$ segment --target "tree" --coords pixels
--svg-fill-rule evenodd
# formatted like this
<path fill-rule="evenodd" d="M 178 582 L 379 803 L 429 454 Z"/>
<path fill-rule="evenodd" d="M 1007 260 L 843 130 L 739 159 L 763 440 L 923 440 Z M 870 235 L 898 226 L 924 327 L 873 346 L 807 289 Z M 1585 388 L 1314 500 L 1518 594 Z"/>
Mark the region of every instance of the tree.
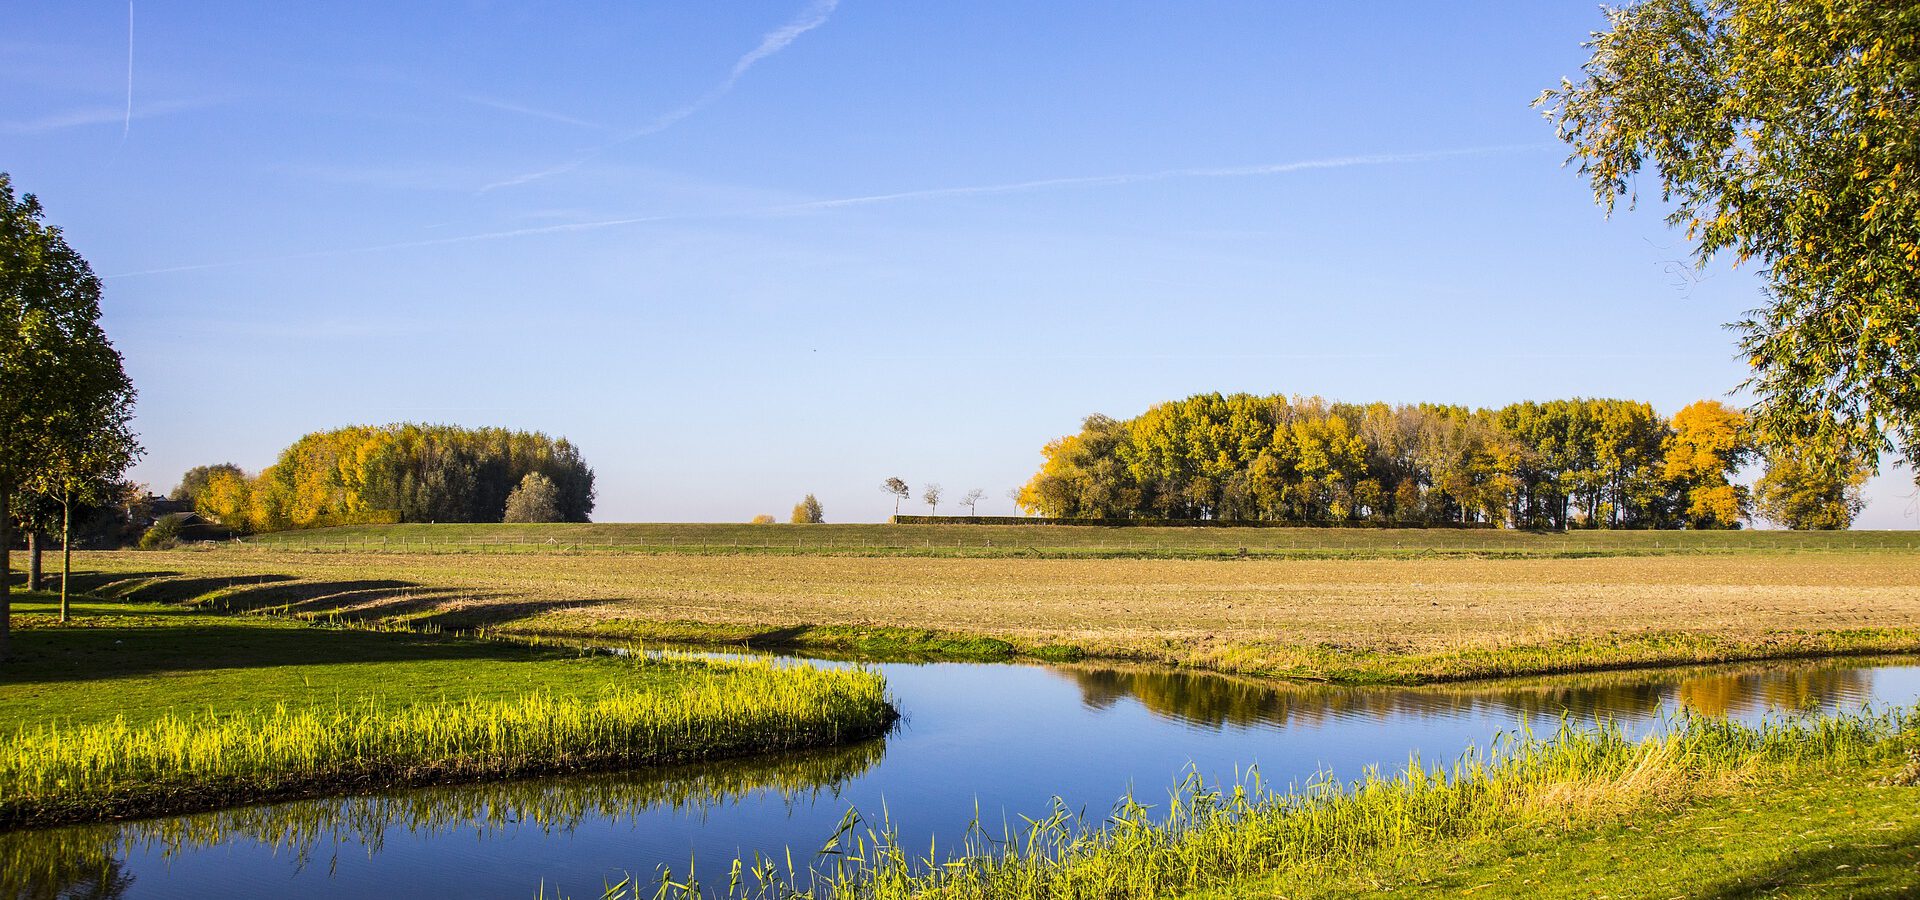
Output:
<path fill-rule="evenodd" d="M 1700 400 L 1682 409 L 1673 417 L 1665 453 L 1665 476 L 1679 491 L 1687 524 L 1694 528 L 1733 528 L 1749 514 L 1746 488 L 1732 483 L 1731 477 L 1752 454 L 1748 416 L 1717 401 Z"/>
<path fill-rule="evenodd" d="M 977 515 L 977 504 L 987 497 L 985 489 L 975 488 L 968 491 L 959 501 L 960 505 L 967 507 L 969 516 Z"/>
<path fill-rule="evenodd" d="M 503 521 L 510 523 L 542 523 L 563 521 L 559 505 L 559 492 L 553 481 L 539 471 L 527 474 L 509 495 L 505 504 Z"/>
<path fill-rule="evenodd" d="M 239 466 L 229 462 L 209 465 L 196 466 L 184 472 L 178 485 L 173 488 L 168 495 L 171 500 L 197 505 L 200 498 L 207 493 L 210 482 L 217 477 L 222 476 L 245 477 Z"/>
<path fill-rule="evenodd" d="M 770 514 L 757 514 L 750 520 L 750 524 L 759 525 L 770 525 L 775 524 L 776 520 L 774 516 Z"/>
<path fill-rule="evenodd" d="M 1544 93 L 1539 100 L 1608 213 L 1631 191 L 1635 174 L 1648 165 L 1659 173 L 1663 199 L 1672 202 L 1669 223 L 1686 228 L 1698 265 L 1724 252 L 1762 265 L 1766 303 L 1735 325 L 1750 363 L 1758 429 L 1767 444 L 1812 443 L 1844 449 L 1806 462 L 1833 470 L 1828 477 L 1844 481 L 1848 466 L 1896 447 L 1920 474 L 1920 206 L 1920 5 L 1882 0 L 1648 0 L 1608 12 L 1610 29 L 1594 37 L 1582 80 Z"/>
<path fill-rule="evenodd" d="M 790 521 L 794 524 L 819 524 L 824 523 L 824 514 L 822 505 L 814 495 L 810 493 L 793 508 Z"/>
<path fill-rule="evenodd" d="M 938 504 L 942 496 L 942 488 L 937 482 L 925 486 L 920 499 L 929 506 L 932 514 L 937 515 Z"/>
<path fill-rule="evenodd" d="M 43 210 L 33 194 L 15 196 L 10 177 L 0 172 L 0 387 L 0 507 L 0 660 L 9 656 L 12 516 L 8 507 L 16 490 L 75 482 L 83 471 L 106 463 L 105 445 L 82 442 L 117 427 L 110 417 L 129 412 L 134 395 L 118 356 L 99 324 L 100 283 L 84 259 L 68 245 L 59 229 L 42 224 Z M 117 425 L 124 433 L 125 417 Z"/>
<path fill-rule="evenodd" d="M 135 394 L 123 370 L 120 355 L 106 344 L 87 350 L 73 367 L 63 408 L 51 419 L 51 436 L 40 466 L 28 475 L 26 486 L 59 504 L 62 557 L 59 599 L 59 622 L 68 622 L 72 557 L 72 528 L 75 503 L 102 503 L 115 493 L 120 475 L 143 453 L 130 428 Z"/>
<path fill-rule="evenodd" d="M 1763 517 L 1787 528 L 1799 530 L 1840 530 L 1848 528 L 1863 506 L 1862 487 L 1872 472 L 1872 466 L 1859 458 L 1846 459 L 1840 450 L 1802 444 L 1770 447 L 1766 455 L 1766 470 L 1755 486 L 1757 512 Z M 1820 464 L 1820 460 L 1829 460 L 1837 456 L 1842 457 L 1843 465 Z"/>
<path fill-rule="evenodd" d="M 895 500 L 894 516 L 899 515 L 899 507 L 901 502 L 909 497 L 911 493 L 909 485 L 903 480 L 897 477 L 889 477 L 881 486 L 882 491 L 893 496 Z"/>

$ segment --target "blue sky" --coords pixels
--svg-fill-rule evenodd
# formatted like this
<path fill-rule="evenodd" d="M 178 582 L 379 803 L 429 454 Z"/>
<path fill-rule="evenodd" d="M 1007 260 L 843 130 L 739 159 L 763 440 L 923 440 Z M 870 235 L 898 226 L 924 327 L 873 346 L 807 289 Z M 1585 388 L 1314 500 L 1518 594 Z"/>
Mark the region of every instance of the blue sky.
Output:
<path fill-rule="evenodd" d="M 106 279 L 106 322 L 141 393 L 138 427 L 150 452 L 135 474 L 164 491 L 190 464 L 230 460 L 257 470 L 302 432 L 352 423 L 412 420 L 535 428 L 574 439 L 600 474 L 599 520 L 743 520 L 818 493 L 831 521 L 878 520 L 892 508 L 876 486 L 888 475 L 990 493 L 980 512 L 1011 512 L 1003 493 L 1032 474 L 1041 445 L 1095 411 L 1126 417 L 1160 400 L 1211 390 L 1488 405 L 1572 395 L 1644 398 L 1665 411 L 1735 389 L 1744 373 L 1724 324 L 1760 301 L 1750 272 L 1685 267 L 1686 247 L 1652 205 L 1605 220 L 1529 100 L 1578 68 L 1600 13 L 1592 2 L 1444 4 L 692 2 L 552 5 L 531 3 L 140 4 L 14 4 L 0 10 L 0 162 Z M 1911 482 L 1903 471 L 1875 482 L 1863 527 L 1915 527 Z"/>

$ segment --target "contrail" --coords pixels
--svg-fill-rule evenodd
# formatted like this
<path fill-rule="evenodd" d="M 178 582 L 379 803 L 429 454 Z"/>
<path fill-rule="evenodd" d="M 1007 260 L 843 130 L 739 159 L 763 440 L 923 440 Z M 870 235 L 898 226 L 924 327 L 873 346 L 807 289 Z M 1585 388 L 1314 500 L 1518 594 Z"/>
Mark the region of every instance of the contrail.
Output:
<path fill-rule="evenodd" d="M 644 125 L 619 135 L 610 141 L 590 149 L 574 159 L 545 169 L 516 176 L 482 186 L 476 193 L 485 193 L 501 188 L 523 184 L 572 171 L 608 150 L 634 140 L 664 131 L 729 94 L 745 74 L 757 63 L 780 52 L 804 34 L 824 24 L 838 6 L 838 0 L 815 0 L 791 21 L 764 35 L 757 46 L 737 60 L 726 79 L 691 102 L 661 115 Z"/>
<path fill-rule="evenodd" d="M 134 74 L 134 0 L 128 0 L 127 78 L 126 99 L 121 146 L 125 143 L 129 134 L 133 110 Z"/>
<path fill-rule="evenodd" d="M 266 258 L 188 265 L 118 273 L 106 277 L 132 277 L 353 254 L 495 240 L 537 235 L 592 230 L 658 222 L 751 217 L 953 197 L 1010 194 L 1075 188 L 1123 185 L 1166 180 L 1262 177 L 1305 171 L 1402 164 L 1520 152 L 1558 146 L 1548 143 L 1487 146 L 1412 153 L 1360 155 L 1232 167 L 1181 168 L 1141 173 L 1069 177 L 852 196 L 705 214 L 669 214 L 617 218 L 526 228 L 336 250 L 315 251 Z"/>

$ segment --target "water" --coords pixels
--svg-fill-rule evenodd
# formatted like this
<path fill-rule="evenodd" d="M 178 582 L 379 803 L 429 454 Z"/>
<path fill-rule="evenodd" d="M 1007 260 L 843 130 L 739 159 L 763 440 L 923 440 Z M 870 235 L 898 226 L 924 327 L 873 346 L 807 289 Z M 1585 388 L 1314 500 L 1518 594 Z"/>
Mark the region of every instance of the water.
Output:
<path fill-rule="evenodd" d="M 421 895 L 528 898 L 543 890 L 588 899 L 631 872 L 650 882 L 663 866 L 684 877 L 691 856 L 707 885 L 724 885 L 730 860 L 757 851 L 804 865 L 852 806 L 872 820 L 884 813 L 911 847 L 954 846 L 976 815 L 993 831 L 1022 814 L 1044 816 L 1058 795 L 1073 809 L 1100 815 L 1130 789 L 1144 802 L 1159 802 L 1189 770 L 1224 781 L 1256 765 L 1267 783 L 1301 782 L 1324 770 L 1355 777 L 1368 765 L 1397 770 L 1416 752 L 1437 763 L 1528 721 L 1537 732 L 1551 732 L 1564 714 L 1584 723 L 1604 717 L 1644 731 L 1681 707 L 1748 720 L 1799 711 L 1879 707 L 1920 701 L 1920 665 L 1910 660 L 1758 665 L 1520 681 L 1468 688 L 1378 689 L 1288 685 L 1197 674 L 1082 666 L 897 664 L 881 665 L 907 719 L 885 739 L 833 750 L 662 771 L 536 780 L 272 804 L 136 822 L 0 834 L 0 895 L 158 898 L 248 894 L 293 897 Z"/>

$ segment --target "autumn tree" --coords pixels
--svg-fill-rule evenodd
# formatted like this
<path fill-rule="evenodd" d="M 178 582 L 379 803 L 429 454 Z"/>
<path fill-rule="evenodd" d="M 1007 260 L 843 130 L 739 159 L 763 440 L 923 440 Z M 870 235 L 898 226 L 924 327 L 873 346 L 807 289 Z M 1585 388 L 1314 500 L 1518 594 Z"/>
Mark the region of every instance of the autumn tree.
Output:
<path fill-rule="evenodd" d="M 911 489 L 905 481 L 897 477 L 890 477 L 883 482 L 881 490 L 895 498 L 895 506 L 894 515 L 898 516 L 900 503 L 910 497 Z"/>
<path fill-rule="evenodd" d="M 1682 500 L 1684 519 L 1691 528 L 1734 528 L 1750 514 L 1747 488 L 1732 483 L 1731 476 L 1752 454 L 1748 416 L 1718 401 L 1702 400 L 1683 408 L 1673 417 L 1665 455 L 1665 476 L 1676 486 Z"/>
<path fill-rule="evenodd" d="M 101 436 L 114 431 L 126 439 L 126 456 L 139 452 L 124 429 L 134 395 L 117 354 L 99 324 L 100 283 L 84 259 L 68 245 L 59 229 L 42 224 L 43 210 L 34 195 L 16 195 L 9 177 L 0 172 L 0 387 L 0 501 L 0 660 L 9 656 L 12 517 L 9 507 L 16 492 L 77 483 L 86 472 L 111 466 Z"/>
<path fill-rule="evenodd" d="M 932 483 L 925 486 L 921 495 L 921 500 L 930 507 L 931 514 L 937 515 L 938 505 L 942 497 L 942 487 L 937 483 Z"/>
<path fill-rule="evenodd" d="M 174 501 L 197 504 L 199 498 L 206 493 L 210 482 L 217 476 L 233 476 L 244 477 L 242 470 L 231 462 L 208 465 L 196 466 L 184 472 L 179 482 L 169 493 L 168 497 Z"/>
<path fill-rule="evenodd" d="M 507 497 L 502 521 L 510 523 L 543 523 L 563 521 L 560 513 L 558 490 L 551 479 L 539 472 L 529 472 Z"/>
<path fill-rule="evenodd" d="M 749 524 L 760 525 L 770 525 L 775 524 L 776 520 L 772 514 L 756 514 L 751 520 Z"/>
<path fill-rule="evenodd" d="M 1756 511 L 1765 519 L 1791 529 L 1802 530 L 1845 530 L 1864 506 L 1862 488 L 1872 473 L 1872 466 L 1862 459 L 1846 457 L 1844 450 L 1801 443 L 1768 448 L 1765 472 L 1755 485 Z"/>
<path fill-rule="evenodd" d="M 1920 478 L 1920 208 L 1920 48 L 1920 5 L 1882 0 L 1645 0 L 1608 11 L 1608 31 L 1594 35 L 1581 79 L 1545 93 L 1539 100 L 1608 213 L 1623 195 L 1632 204 L 1636 175 L 1648 167 L 1657 173 L 1670 224 L 1685 228 L 1700 266 L 1722 254 L 1761 265 L 1765 304 L 1735 325 L 1750 363 L 1758 431 L 1769 445 L 1804 443 L 1843 449 L 1798 463 L 1832 467 L 1831 480 L 1846 482 L 1850 466 L 1897 447 Z"/>
<path fill-rule="evenodd" d="M 959 501 L 959 504 L 966 507 L 970 516 L 977 515 L 977 504 L 986 498 L 986 490 L 979 488 L 970 489 Z"/>
<path fill-rule="evenodd" d="M 823 508 L 819 500 L 813 494 L 809 493 L 798 503 L 793 508 L 790 521 L 794 524 L 824 524 L 824 515 Z"/>

